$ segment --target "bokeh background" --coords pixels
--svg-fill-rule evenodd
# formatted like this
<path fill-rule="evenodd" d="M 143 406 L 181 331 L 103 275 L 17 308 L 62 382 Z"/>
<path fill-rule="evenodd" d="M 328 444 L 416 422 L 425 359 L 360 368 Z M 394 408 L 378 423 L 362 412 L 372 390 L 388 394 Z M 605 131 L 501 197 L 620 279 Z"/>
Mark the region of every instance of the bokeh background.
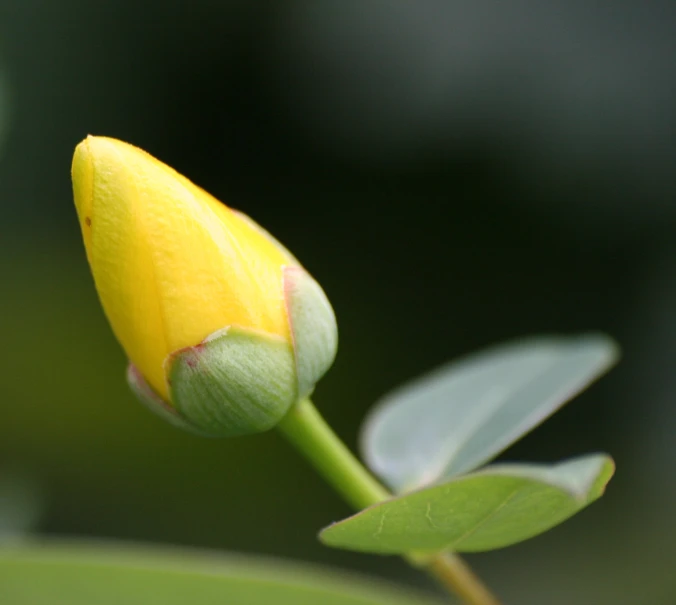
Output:
<path fill-rule="evenodd" d="M 353 555 L 320 547 L 315 531 L 350 511 L 275 434 L 229 441 L 202 440 L 165 425 L 135 402 L 124 384 L 125 359 L 107 326 L 92 286 L 71 199 L 69 169 L 73 146 L 88 133 L 119 137 L 147 149 L 226 202 L 248 213 L 285 242 L 321 282 L 337 310 L 342 344 L 335 367 L 317 389 L 316 402 L 349 444 L 356 446 L 359 423 L 373 402 L 394 386 L 444 361 L 491 343 L 532 333 L 604 330 L 618 339 L 625 353 L 621 366 L 502 457 L 511 460 L 552 461 L 597 449 L 612 452 L 619 467 L 605 498 L 566 524 L 531 542 L 469 559 L 510 604 L 668 605 L 676 603 L 676 372 L 676 4 L 671 0 L 508 2 L 480 0 L 370 0 L 260 2 L 253 0 L 0 0 L 0 508 L 5 536 L 28 524 L 44 534 L 170 543 L 290 557 L 355 568 L 407 582 L 423 582 L 396 559 Z"/>

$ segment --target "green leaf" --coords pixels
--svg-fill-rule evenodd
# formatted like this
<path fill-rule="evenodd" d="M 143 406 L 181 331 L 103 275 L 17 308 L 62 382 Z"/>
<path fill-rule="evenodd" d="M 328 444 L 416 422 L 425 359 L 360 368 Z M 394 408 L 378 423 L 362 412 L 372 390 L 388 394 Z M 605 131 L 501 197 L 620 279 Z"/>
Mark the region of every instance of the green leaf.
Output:
<path fill-rule="evenodd" d="M 0 603 L 10 605 L 244 605 L 440 605 L 438 601 L 424 595 L 345 573 L 329 572 L 315 567 L 269 561 L 242 556 L 232 557 L 192 553 L 174 553 L 130 548 L 58 544 L 54 545 L 37 545 L 0 549 Z"/>
<path fill-rule="evenodd" d="M 540 423 L 609 368 L 617 360 L 618 348 L 612 340 L 602 335 L 587 335 L 573 338 L 557 337 L 532 338 L 495 347 L 451 363 L 385 397 L 368 418 L 362 432 L 362 450 L 368 466 L 394 490 L 399 493 L 473 470 L 494 457 Z"/>
<path fill-rule="evenodd" d="M 321 532 L 320 539 L 329 546 L 382 554 L 400 554 L 414 551 L 431 552 L 448 549 L 460 552 L 486 551 L 507 546 L 540 534 L 565 520 L 601 496 L 614 471 L 613 459 L 601 454 L 582 457 L 551 466 L 506 464 L 489 467 L 484 470 L 440 483 L 381 503 L 328 527 Z"/>

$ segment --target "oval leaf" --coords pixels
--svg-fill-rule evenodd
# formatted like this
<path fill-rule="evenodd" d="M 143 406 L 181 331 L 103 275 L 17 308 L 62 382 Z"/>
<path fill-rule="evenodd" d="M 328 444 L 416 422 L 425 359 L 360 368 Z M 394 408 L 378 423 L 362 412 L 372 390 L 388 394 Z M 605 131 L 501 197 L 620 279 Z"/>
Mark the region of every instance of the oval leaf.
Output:
<path fill-rule="evenodd" d="M 239 556 L 235 559 L 220 556 L 173 554 L 129 549 L 66 545 L 46 546 L 32 546 L 0 549 L 0 602 L 9 605 L 182 605 L 190 604 L 205 605 L 365 605 L 439 605 L 439 601 L 396 587 L 346 574 L 332 573 L 308 566 L 286 564 Z"/>
<path fill-rule="evenodd" d="M 496 347 L 449 364 L 385 397 L 367 419 L 362 434 L 362 448 L 367 465 L 398 493 L 433 483 L 443 477 L 450 477 L 473 470 L 494 457 L 540 423 L 610 367 L 618 358 L 618 348 L 612 340 L 602 335 L 587 335 L 575 338 L 553 337 L 533 338 Z"/>
<path fill-rule="evenodd" d="M 540 534 L 565 520 L 601 496 L 614 471 L 613 460 L 604 455 L 590 455 L 551 466 L 506 464 L 489 467 L 484 470 L 440 483 L 378 504 L 323 530 L 319 538 L 329 546 L 381 554 L 401 554 L 413 551 L 432 552 L 448 549 L 458 552 L 486 551 L 507 546 Z"/>

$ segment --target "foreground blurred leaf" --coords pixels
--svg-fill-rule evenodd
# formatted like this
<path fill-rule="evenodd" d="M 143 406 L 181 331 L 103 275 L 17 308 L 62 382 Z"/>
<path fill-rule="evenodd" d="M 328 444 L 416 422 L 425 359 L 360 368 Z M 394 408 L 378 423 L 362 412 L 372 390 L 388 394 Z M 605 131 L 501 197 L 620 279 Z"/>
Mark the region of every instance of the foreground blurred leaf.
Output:
<path fill-rule="evenodd" d="M 446 549 L 463 552 L 492 550 L 519 542 L 541 533 L 562 522 L 601 496 L 614 471 L 613 461 L 605 455 L 590 455 L 551 466 L 506 464 L 489 467 L 484 470 L 437 484 L 390 500 L 369 508 L 322 531 L 319 538 L 327 545 L 354 550 L 385 554 L 397 554 L 415 551 L 435 551 Z"/>
<path fill-rule="evenodd" d="M 244 557 L 230 558 L 216 555 L 176 553 L 134 549 L 117 546 L 35 545 L 22 548 L 0 548 L 0 603 L 7 605 L 266 605 L 433 605 L 438 602 L 421 594 L 347 574 L 326 571 L 316 568 Z"/>
<path fill-rule="evenodd" d="M 578 338 L 549 337 L 533 338 L 492 348 L 451 363 L 385 397 L 368 418 L 362 434 L 362 449 L 367 463 L 394 491 L 403 492 L 472 470 L 491 459 L 545 419 L 607 369 L 616 361 L 618 353 L 615 343 L 604 335 L 586 335 Z"/>

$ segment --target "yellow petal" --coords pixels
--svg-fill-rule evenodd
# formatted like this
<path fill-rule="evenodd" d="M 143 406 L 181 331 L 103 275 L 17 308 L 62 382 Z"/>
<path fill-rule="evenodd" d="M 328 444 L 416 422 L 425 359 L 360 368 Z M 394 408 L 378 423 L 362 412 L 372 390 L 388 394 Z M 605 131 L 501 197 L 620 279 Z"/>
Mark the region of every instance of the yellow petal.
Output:
<path fill-rule="evenodd" d="M 289 338 L 289 328 L 282 290 L 282 266 L 296 263 L 288 252 L 248 219 L 231 210 L 167 166 L 141 150 L 118 140 L 101 137 L 89 137 L 76 148 L 72 168 L 74 195 L 88 258 L 102 305 L 116 335 L 130 359 L 148 381 L 166 400 L 169 396 L 163 364 L 169 354 L 179 349 L 198 344 L 213 332 L 230 325 L 256 329 Z"/>

